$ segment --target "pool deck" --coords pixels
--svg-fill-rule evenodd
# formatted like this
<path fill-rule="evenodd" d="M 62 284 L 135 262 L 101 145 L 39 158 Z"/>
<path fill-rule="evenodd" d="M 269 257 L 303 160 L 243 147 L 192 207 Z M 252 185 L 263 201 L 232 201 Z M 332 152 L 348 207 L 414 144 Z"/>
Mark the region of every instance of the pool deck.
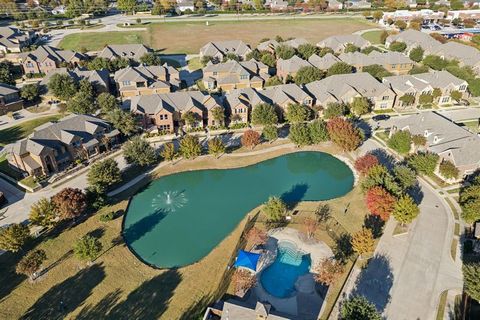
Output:
<path fill-rule="evenodd" d="M 273 296 L 266 292 L 259 281 L 254 289 L 255 296 L 258 301 L 268 301 L 277 311 L 294 316 L 298 319 L 317 319 L 323 304 L 323 298 L 315 291 L 315 283 L 312 272 L 299 277 L 295 285 L 297 291 L 294 296 L 286 298 L 278 298 Z M 313 239 L 309 239 L 302 233 L 297 230 L 286 227 L 274 229 L 269 231 L 269 238 L 265 246 L 265 250 L 259 263 L 259 267 L 257 277 L 260 278 L 261 272 L 269 266 L 275 260 L 278 242 L 286 241 L 297 244 L 297 249 L 311 255 L 311 271 L 320 260 L 333 256 L 333 252 L 325 243 Z"/>

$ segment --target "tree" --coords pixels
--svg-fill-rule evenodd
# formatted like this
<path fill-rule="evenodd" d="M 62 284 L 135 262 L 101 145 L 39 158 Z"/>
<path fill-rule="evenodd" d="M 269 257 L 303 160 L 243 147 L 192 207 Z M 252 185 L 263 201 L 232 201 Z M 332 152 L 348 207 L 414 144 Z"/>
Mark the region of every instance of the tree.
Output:
<path fill-rule="evenodd" d="M 67 101 L 67 110 L 73 113 L 86 114 L 92 114 L 96 111 L 96 107 L 93 101 L 92 96 L 86 95 L 81 92 L 77 92 L 72 98 Z"/>
<path fill-rule="evenodd" d="M 127 163 L 136 165 L 141 166 L 148 166 L 153 164 L 157 162 L 158 158 L 157 154 L 154 148 L 150 144 L 147 140 L 139 136 L 135 136 L 125 143 L 122 148 L 124 157 Z"/>
<path fill-rule="evenodd" d="M 119 108 L 119 104 L 117 100 L 114 96 L 109 93 L 105 92 L 102 92 L 97 98 L 97 103 L 100 109 L 103 114 L 107 114 Z"/>
<path fill-rule="evenodd" d="M 389 33 L 385 30 L 383 30 L 380 35 L 380 42 L 381 44 L 385 44 L 387 37 L 388 39 Z"/>
<path fill-rule="evenodd" d="M 403 30 L 407 28 L 407 24 L 406 22 L 401 20 L 396 20 L 394 24 L 398 29 Z"/>
<path fill-rule="evenodd" d="M 199 114 L 196 113 L 191 111 L 188 111 L 182 114 L 182 119 L 188 127 L 193 127 L 200 121 L 200 117 Z"/>
<path fill-rule="evenodd" d="M 299 46 L 298 46 L 297 50 L 299 54 L 304 60 L 308 60 L 312 55 L 317 53 L 318 49 L 317 47 L 311 44 L 307 43 Z"/>
<path fill-rule="evenodd" d="M 391 214 L 393 210 L 396 200 L 387 190 L 380 186 L 375 186 L 368 190 L 366 194 L 366 204 L 368 209 L 372 214 L 380 217 L 383 221 L 387 221 Z"/>
<path fill-rule="evenodd" d="M 355 252 L 361 256 L 362 255 L 368 253 L 373 252 L 374 248 L 374 240 L 373 235 L 371 230 L 367 228 L 361 228 L 363 229 L 359 231 L 354 234 L 351 241 L 352 247 Z"/>
<path fill-rule="evenodd" d="M 353 72 L 353 67 L 350 65 L 344 62 L 337 62 L 331 66 L 327 71 L 327 77 L 330 76 L 340 74 L 348 74 Z"/>
<path fill-rule="evenodd" d="M 480 79 L 473 79 L 469 81 L 468 82 L 468 90 L 471 94 L 472 96 L 476 97 L 480 96 Z"/>
<path fill-rule="evenodd" d="M 368 174 L 369 170 L 374 166 L 379 164 L 378 158 L 374 155 L 370 153 L 368 153 L 363 156 L 358 158 L 357 159 L 354 164 L 355 169 L 362 175 L 364 176 Z"/>
<path fill-rule="evenodd" d="M 280 44 L 275 48 L 275 52 L 277 59 L 280 59 L 287 60 L 293 57 L 295 54 L 296 53 L 294 48 L 290 46 L 284 44 Z"/>
<path fill-rule="evenodd" d="M 42 263 L 47 259 L 46 254 L 44 250 L 38 249 L 30 252 L 20 260 L 16 267 L 16 274 L 23 274 L 29 277 L 32 282 L 34 274 L 40 269 Z"/>
<path fill-rule="evenodd" d="M 22 87 L 21 90 L 20 94 L 22 98 L 28 101 L 34 101 L 38 99 L 39 97 L 39 88 L 38 84 L 34 83 L 36 84 L 27 84 Z"/>
<path fill-rule="evenodd" d="M 287 210 L 287 208 L 284 202 L 278 197 L 269 197 L 268 201 L 263 205 L 262 212 L 268 217 L 269 221 L 277 222 L 281 220 L 285 217 Z"/>
<path fill-rule="evenodd" d="M 344 266 L 341 262 L 336 260 L 332 258 L 324 258 L 315 266 L 314 271 L 314 277 L 315 281 L 324 285 L 329 286 L 333 284 L 338 280 L 345 270 Z"/>
<path fill-rule="evenodd" d="M 263 128 L 262 135 L 263 139 L 264 139 L 271 142 L 277 139 L 278 137 L 278 130 L 276 126 L 274 125 L 267 125 Z"/>
<path fill-rule="evenodd" d="M 272 105 L 264 103 L 256 105 L 253 109 L 252 114 L 252 123 L 255 125 L 263 125 L 276 124 L 278 121 L 278 117 L 275 111 L 275 109 Z"/>
<path fill-rule="evenodd" d="M 27 241 L 31 239 L 29 227 L 27 225 L 14 223 L 9 225 L 6 227 L 0 229 L 0 250 L 15 252 L 19 251 L 24 245 Z"/>
<path fill-rule="evenodd" d="M 99 240 L 94 237 L 89 235 L 85 235 L 77 240 L 74 245 L 73 249 L 76 257 L 81 260 L 86 260 L 92 262 L 99 254 L 102 249 L 102 246 Z"/>
<path fill-rule="evenodd" d="M 266 65 L 272 68 L 274 68 L 276 64 L 276 60 L 274 55 L 270 53 L 266 52 L 261 56 L 260 61 Z M 268 82 L 271 78 L 266 81 Z"/>
<path fill-rule="evenodd" d="M 12 62 L 8 61 L 3 61 L 1 62 L 0 63 L 0 83 L 3 83 L 11 85 L 15 85 L 15 81 L 13 75 L 14 74 L 13 69 L 14 67 Z"/>
<path fill-rule="evenodd" d="M 432 175 L 435 170 L 439 157 L 438 155 L 433 153 L 427 152 L 418 152 L 406 159 L 409 166 L 413 168 L 417 172 L 426 175 Z"/>
<path fill-rule="evenodd" d="M 48 84 L 48 90 L 52 92 L 54 96 L 61 100 L 67 101 L 76 94 L 78 89 L 77 84 L 70 76 L 66 74 L 56 73 L 50 77 Z"/>
<path fill-rule="evenodd" d="M 480 300 L 480 281 L 478 281 L 478 277 L 480 273 L 480 263 L 476 262 L 465 262 L 462 268 L 464 281 L 464 290 L 472 299 L 476 300 Z"/>
<path fill-rule="evenodd" d="M 103 193 L 106 189 L 116 183 L 121 182 L 121 174 L 119 169 L 118 164 L 115 160 L 110 158 L 102 161 L 98 161 L 93 164 L 88 172 L 87 176 L 87 180 L 90 186 L 94 187 L 99 193 Z"/>
<path fill-rule="evenodd" d="M 419 97 L 419 103 L 420 105 L 431 104 L 433 101 L 433 95 L 429 94 L 421 94 Z"/>
<path fill-rule="evenodd" d="M 247 234 L 247 238 L 249 243 L 252 243 L 252 248 L 254 248 L 260 245 L 264 245 L 267 242 L 268 236 L 266 232 L 254 226 L 249 230 Z"/>
<path fill-rule="evenodd" d="M 410 59 L 416 62 L 418 62 L 422 61 L 424 53 L 424 51 L 421 46 L 417 46 L 410 51 L 409 55 Z"/>
<path fill-rule="evenodd" d="M 409 106 L 414 104 L 415 102 L 415 96 L 408 94 L 406 94 L 402 96 L 398 99 L 402 102 L 403 107 L 404 106 Z"/>
<path fill-rule="evenodd" d="M 326 124 L 323 120 L 319 119 L 316 119 L 308 124 L 308 128 L 310 136 L 311 143 L 314 144 L 318 144 L 329 140 L 329 136 Z"/>
<path fill-rule="evenodd" d="M 369 113 L 371 110 L 371 104 L 369 101 L 366 97 L 355 97 L 350 105 L 350 109 L 355 115 L 360 116 Z"/>
<path fill-rule="evenodd" d="M 308 121 L 311 117 L 312 111 L 308 106 L 301 104 L 289 104 L 287 108 L 286 117 L 287 121 L 291 123 L 295 123 Z"/>
<path fill-rule="evenodd" d="M 337 117 L 327 122 L 327 129 L 331 140 L 345 151 L 352 151 L 356 149 L 360 145 L 362 141 L 359 130 L 349 121 L 339 117 Z"/>
<path fill-rule="evenodd" d="M 430 70 L 428 66 L 421 65 L 419 66 L 415 66 L 407 73 L 410 75 L 420 74 L 429 72 L 429 70 Z"/>
<path fill-rule="evenodd" d="M 137 3 L 136 0 L 118 0 L 117 3 L 117 8 L 122 11 L 128 12 L 132 12 L 134 9 Z"/>
<path fill-rule="evenodd" d="M 442 160 L 442 161 L 439 166 L 439 171 L 441 175 L 445 178 L 450 179 L 457 179 L 459 175 L 459 171 L 458 169 L 451 161 L 447 160 Z"/>
<path fill-rule="evenodd" d="M 248 130 L 246 131 L 245 131 L 241 138 L 241 142 L 242 146 L 249 148 L 254 149 L 256 145 L 258 145 L 260 142 L 260 134 L 257 132 L 253 130 Z"/>
<path fill-rule="evenodd" d="M 392 74 L 386 70 L 383 66 L 377 64 L 373 64 L 373 65 L 366 66 L 362 68 L 362 72 L 366 72 L 373 76 L 375 78 L 380 81 L 385 77 L 391 76 Z"/>
<path fill-rule="evenodd" d="M 390 51 L 401 52 L 405 51 L 406 47 L 407 47 L 405 43 L 404 42 L 400 42 L 394 41 L 389 46 Z"/>
<path fill-rule="evenodd" d="M 378 22 L 379 20 L 383 18 L 383 12 L 381 11 L 374 11 L 372 14 L 373 19 Z"/>
<path fill-rule="evenodd" d="M 46 227 L 51 227 L 55 225 L 55 220 L 57 216 L 57 212 L 55 206 L 51 201 L 46 198 L 42 198 L 32 205 L 30 209 L 29 220 L 33 225 L 41 226 Z"/>
<path fill-rule="evenodd" d="M 174 144 L 170 142 L 171 143 L 166 143 L 164 144 L 161 152 L 160 151 L 160 155 L 164 160 L 168 161 L 172 161 L 175 158 L 176 154 L 175 148 Z"/>
<path fill-rule="evenodd" d="M 448 62 L 440 57 L 435 55 L 428 55 L 423 59 L 422 63 L 426 66 L 432 69 L 437 70 L 443 70 L 448 64 Z"/>
<path fill-rule="evenodd" d="M 401 187 L 402 188 L 404 192 L 415 185 L 417 181 L 416 178 L 416 172 L 407 166 L 403 165 L 398 165 L 394 167 L 393 171 L 395 179 Z"/>
<path fill-rule="evenodd" d="M 312 141 L 309 128 L 306 123 L 295 123 L 290 126 L 289 134 L 288 138 L 298 147 L 312 144 Z"/>
<path fill-rule="evenodd" d="M 202 150 L 198 137 L 190 135 L 186 135 L 180 140 L 179 153 L 186 159 L 193 159 L 200 155 L 201 155 Z"/>
<path fill-rule="evenodd" d="M 403 225 L 411 223 L 418 215 L 420 211 L 417 205 L 409 195 L 404 195 L 399 198 L 394 207 L 392 213 L 395 219 Z"/>
<path fill-rule="evenodd" d="M 216 157 L 217 157 L 222 154 L 225 153 L 226 148 L 224 144 L 220 138 L 216 137 L 214 137 L 208 141 L 208 152 Z"/>
<path fill-rule="evenodd" d="M 392 135 L 391 136 L 387 142 L 387 145 L 391 148 L 397 152 L 401 154 L 406 154 L 410 152 L 411 146 L 411 135 L 409 131 L 405 130 L 401 130 L 396 132 Z"/>
<path fill-rule="evenodd" d="M 233 61 L 240 61 L 240 57 L 236 54 L 232 52 L 228 53 L 224 56 L 224 57 L 222 62 Z"/>
<path fill-rule="evenodd" d="M 340 313 L 343 320 L 381 320 L 382 318 L 376 308 L 374 304 L 370 303 L 364 296 L 355 296 L 341 303 L 341 309 Z"/>
<path fill-rule="evenodd" d="M 109 112 L 106 116 L 106 119 L 111 122 L 113 126 L 117 129 L 123 134 L 128 136 L 137 131 L 137 122 L 133 113 L 126 111 L 124 111 L 119 108 Z"/>
<path fill-rule="evenodd" d="M 360 48 L 351 43 L 347 43 L 344 50 L 345 53 L 351 53 L 360 51 Z"/>
<path fill-rule="evenodd" d="M 222 107 L 216 106 L 218 107 L 215 107 L 211 110 L 212 116 L 215 121 L 216 124 L 222 126 L 225 124 L 225 109 Z"/>
<path fill-rule="evenodd" d="M 343 116 L 348 115 L 350 111 L 348 106 L 346 104 L 340 103 L 328 103 L 326 108 L 323 113 L 323 117 L 326 119 L 330 119 Z"/>
<path fill-rule="evenodd" d="M 277 76 L 274 76 L 270 78 L 265 82 L 265 87 L 274 86 L 283 84 L 282 80 Z"/>
<path fill-rule="evenodd" d="M 75 188 L 66 188 L 54 195 L 51 200 L 59 214 L 61 219 L 74 219 L 82 214 L 85 210 L 87 206 L 86 201 L 86 197 L 83 191 L 79 189 Z"/>
<path fill-rule="evenodd" d="M 466 222 L 471 224 L 480 219 L 480 179 L 478 175 L 471 183 L 469 186 L 465 186 L 460 189 L 459 198 L 459 203 L 462 209 L 462 217 Z"/>
<path fill-rule="evenodd" d="M 462 93 L 456 90 L 453 90 L 452 92 L 451 90 L 450 97 L 457 102 L 460 102 L 462 98 Z"/>
<path fill-rule="evenodd" d="M 321 48 L 318 54 L 320 57 L 324 57 L 326 54 L 331 53 L 329 54 L 334 54 L 334 50 L 328 47 L 324 47 L 322 48 Z"/>
<path fill-rule="evenodd" d="M 160 65 L 161 63 L 161 59 L 156 54 L 152 52 L 149 52 L 140 57 L 140 62 L 145 65 L 150 66 Z"/>
<path fill-rule="evenodd" d="M 236 269 L 232 277 L 232 281 L 234 285 L 234 289 L 235 293 L 240 295 L 244 293 L 255 286 L 257 280 L 255 275 L 247 270 L 243 269 Z"/>
<path fill-rule="evenodd" d="M 414 145 L 415 149 L 416 149 L 421 146 L 426 146 L 427 142 L 426 137 L 425 137 L 422 135 L 414 135 L 410 138 L 412 138 L 412 142 Z"/>
<path fill-rule="evenodd" d="M 297 85 L 301 85 L 320 80 L 323 78 L 323 72 L 319 69 L 313 66 L 304 66 L 299 69 L 294 77 L 294 81 Z"/>
<path fill-rule="evenodd" d="M 314 237 L 314 235 L 318 228 L 320 224 L 320 223 L 317 219 L 306 217 L 303 221 L 303 227 L 305 231 L 306 236 L 310 239 Z"/>

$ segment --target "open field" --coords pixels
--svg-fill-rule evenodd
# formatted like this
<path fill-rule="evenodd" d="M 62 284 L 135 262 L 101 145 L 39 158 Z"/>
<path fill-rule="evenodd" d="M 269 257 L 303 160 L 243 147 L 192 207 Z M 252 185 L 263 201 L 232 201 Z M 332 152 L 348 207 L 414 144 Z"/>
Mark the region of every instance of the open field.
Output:
<path fill-rule="evenodd" d="M 0 318 L 47 319 L 67 318 L 88 319 L 124 319 L 128 314 L 130 318 L 141 319 L 193 319 L 208 304 L 219 298 L 219 286 L 222 282 L 227 265 L 234 252 L 242 232 L 246 219 L 208 255 L 197 263 L 177 269 L 160 270 L 144 265 L 126 247 L 120 234 L 122 225 L 122 217 L 128 201 L 120 199 L 117 203 L 104 208 L 94 215 L 74 226 L 68 223 L 35 241 L 26 251 L 33 249 L 44 249 L 48 258 L 43 265 L 48 271 L 33 283 L 29 282 L 26 277 L 15 274 L 15 266 L 23 253 L 7 253 L 0 256 Z M 154 174 L 158 176 L 193 169 L 239 167 L 291 152 L 300 150 L 286 145 L 285 149 L 252 156 L 231 155 L 215 159 L 210 156 L 201 157 L 194 160 L 183 160 L 164 167 Z M 363 198 L 358 187 L 346 196 L 329 201 L 333 216 L 349 232 L 354 232 L 360 229 L 366 212 Z M 98 238 L 102 244 L 102 252 L 91 266 L 74 258 L 72 246 L 76 239 L 86 234 L 90 234 Z M 101 223 L 98 215 L 111 211 L 117 212 L 117 218 L 112 221 Z M 300 210 L 309 211 L 318 205 L 318 202 L 299 203 Z M 305 148 L 306 150 L 337 151 L 336 147 L 326 144 L 320 147 Z M 140 185 L 130 189 L 123 195 L 125 200 L 141 187 Z M 318 232 L 317 236 L 332 246 L 332 239 L 324 236 L 324 232 Z M 139 227 L 138 233 L 145 228 Z M 351 208 L 345 213 L 345 207 Z"/>
<path fill-rule="evenodd" d="M 358 18 L 346 19 L 333 19 L 308 19 L 286 20 L 256 21 L 218 21 L 210 22 L 208 26 L 203 22 L 153 23 L 149 25 L 146 32 L 138 31 L 99 33 L 82 33 L 69 35 L 64 38 L 60 44 L 61 48 L 79 50 L 82 46 L 90 50 L 100 50 L 105 44 L 130 43 L 141 42 L 165 53 L 198 53 L 199 49 L 209 41 L 220 40 L 230 40 L 237 39 L 242 40 L 255 47 L 263 38 L 272 38 L 279 34 L 282 38 L 297 37 L 302 37 L 313 43 L 332 35 L 347 34 L 372 27 L 372 24 L 363 19 Z"/>

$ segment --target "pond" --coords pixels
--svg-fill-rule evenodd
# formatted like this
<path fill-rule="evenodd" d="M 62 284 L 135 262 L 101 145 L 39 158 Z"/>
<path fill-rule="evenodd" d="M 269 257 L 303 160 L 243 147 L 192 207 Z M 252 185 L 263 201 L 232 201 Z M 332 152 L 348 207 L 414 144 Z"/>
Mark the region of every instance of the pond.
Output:
<path fill-rule="evenodd" d="M 165 176 L 153 181 L 145 188 L 133 197 L 124 219 L 123 235 L 128 246 L 143 262 L 162 268 L 179 267 L 194 263 L 204 257 L 224 239 L 252 209 L 265 202 L 269 196 L 280 196 L 285 202 L 312 201 L 327 200 L 345 195 L 353 188 L 354 178 L 352 171 L 345 163 L 331 155 L 320 152 L 299 152 L 285 155 L 242 168 L 228 169 L 188 171 Z"/>

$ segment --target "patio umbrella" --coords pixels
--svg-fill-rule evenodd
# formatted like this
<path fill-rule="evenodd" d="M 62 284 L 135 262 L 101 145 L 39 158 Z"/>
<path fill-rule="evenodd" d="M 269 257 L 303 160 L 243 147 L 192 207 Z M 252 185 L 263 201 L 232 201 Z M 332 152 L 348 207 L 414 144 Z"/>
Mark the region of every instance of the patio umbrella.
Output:
<path fill-rule="evenodd" d="M 237 267 L 242 267 L 247 268 L 251 270 L 256 271 L 258 261 L 261 255 L 257 253 L 247 252 L 249 251 L 240 250 L 237 256 L 234 266 Z"/>

